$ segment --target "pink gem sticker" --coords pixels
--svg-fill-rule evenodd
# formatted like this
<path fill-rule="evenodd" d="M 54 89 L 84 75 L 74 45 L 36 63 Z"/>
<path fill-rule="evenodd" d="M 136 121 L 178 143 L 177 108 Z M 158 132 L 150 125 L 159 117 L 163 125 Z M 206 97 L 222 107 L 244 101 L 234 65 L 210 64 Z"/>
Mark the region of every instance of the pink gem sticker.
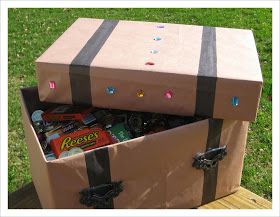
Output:
<path fill-rule="evenodd" d="M 170 99 L 173 97 L 173 92 L 171 91 L 166 91 L 164 94 L 165 98 Z"/>
<path fill-rule="evenodd" d="M 51 89 L 55 89 L 56 88 L 56 84 L 55 81 L 49 81 L 49 88 Z"/>

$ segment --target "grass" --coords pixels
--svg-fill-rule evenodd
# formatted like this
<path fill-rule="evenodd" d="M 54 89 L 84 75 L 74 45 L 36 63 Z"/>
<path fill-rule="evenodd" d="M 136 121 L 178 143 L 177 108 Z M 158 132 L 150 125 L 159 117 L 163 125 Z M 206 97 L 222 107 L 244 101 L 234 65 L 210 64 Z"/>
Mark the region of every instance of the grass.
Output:
<path fill-rule="evenodd" d="M 112 19 L 140 20 L 147 21 L 179 23 L 209 26 L 216 26 L 236 28 L 244 28 L 253 30 L 256 41 L 260 59 L 264 82 L 264 86 L 258 114 L 257 121 L 250 124 L 242 181 L 242 186 L 270 200 L 272 197 L 272 13 L 271 9 L 9 9 L 9 20 L 8 24 L 9 30 L 8 51 L 9 71 L 9 138 L 9 160 L 8 164 L 9 188 L 9 192 L 14 191 L 23 185 L 31 181 L 29 166 L 28 156 L 24 139 L 24 135 L 20 111 L 19 94 L 19 88 L 36 85 L 36 78 L 34 61 L 45 50 L 79 17 L 88 17 Z"/>

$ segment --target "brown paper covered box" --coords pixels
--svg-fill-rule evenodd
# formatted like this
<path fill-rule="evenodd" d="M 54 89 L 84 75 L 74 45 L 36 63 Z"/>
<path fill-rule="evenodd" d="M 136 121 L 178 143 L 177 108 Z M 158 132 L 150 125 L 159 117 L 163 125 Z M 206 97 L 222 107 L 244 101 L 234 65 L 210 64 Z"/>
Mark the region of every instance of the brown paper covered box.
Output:
<path fill-rule="evenodd" d="M 36 60 L 38 78 L 39 96 L 41 101 L 71 104 L 91 104 L 97 107 L 111 108 L 193 116 L 194 115 L 217 118 L 251 121 L 255 120 L 262 84 L 262 77 L 257 52 L 253 35 L 250 30 L 232 29 L 227 28 L 155 23 L 147 22 L 119 21 L 80 18 Z"/>
<path fill-rule="evenodd" d="M 21 99 L 23 119 L 33 181 L 43 208 L 192 208 L 229 194 L 237 190 L 240 184 L 248 125 L 247 121 L 212 119 L 207 119 L 151 135 L 145 136 L 64 158 L 51 161 L 46 161 L 30 119 L 31 113 L 37 109 L 47 109 L 51 103 L 39 102 L 38 88 L 26 88 L 21 90 Z M 91 188 L 95 196 L 90 198 L 78 192 L 88 193 Z M 85 206 L 85 202 L 89 202 L 89 207 Z"/>

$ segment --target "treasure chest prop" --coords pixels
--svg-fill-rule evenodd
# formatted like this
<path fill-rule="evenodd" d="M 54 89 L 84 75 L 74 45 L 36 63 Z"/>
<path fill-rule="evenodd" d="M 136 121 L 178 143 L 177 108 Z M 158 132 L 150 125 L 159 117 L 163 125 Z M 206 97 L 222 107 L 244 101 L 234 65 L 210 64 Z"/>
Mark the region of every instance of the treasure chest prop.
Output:
<path fill-rule="evenodd" d="M 249 121 L 255 120 L 262 84 L 262 77 L 252 31 L 244 30 L 171 24 L 89 19 L 79 19 L 36 61 L 37 67 L 38 87 L 21 89 L 21 104 L 23 119 L 33 181 L 43 208 L 193 208 L 237 191 L 240 185 Z M 57 104 L 92 105 L 96 107 L 199 117 L 197 121 L 167 130 L 104 146 L 63 158 L 47 161 L 31 121 L 31 114 L 36 110 L 45 110 Z"/>
<path fill-rule="evenodd" d="M 197 115 L 216 118 L 252 121 L 256 119 L 256 113 L 259 102 L 262 83 L 262 77 L 256 48 L 252 31 L 247 30 L 174 24 L 91 19 L 79 19 L 64 32 L 36 61 L 38 81 L 39 95 L 41 101 L 70 104 L 90 104 L 99 107 L 182 115 L 192 116 Z"/>

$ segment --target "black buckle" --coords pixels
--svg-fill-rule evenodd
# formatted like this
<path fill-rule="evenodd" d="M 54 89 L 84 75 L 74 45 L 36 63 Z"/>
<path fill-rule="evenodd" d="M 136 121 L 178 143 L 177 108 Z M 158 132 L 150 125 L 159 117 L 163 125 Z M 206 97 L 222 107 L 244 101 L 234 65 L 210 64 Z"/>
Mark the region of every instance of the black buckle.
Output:
<path fill-rule="evenodd" d="M 109 204 L 111 199 L 118 196 L 121 191 L 122 193 L 123 189 L 122 182 L 120 181 L 118 182 L 113 182 L 109 184 L 102 184 L 95 187 L 91 187 L 84 189 L 80 192 L 81 197 L 80 199 L 80 203 L 86 205 L 87 207 L 102 208 L 106 208 Z"/>
<path fill-rule="evenodd" d="M 225 157 L 227 153 L 226 146 L 224 146 L 222 147 L 216 148 L 208 150 L 204 153 L 198 153 L 194 158 L 194 160 L 192 166 L 198 169 L 208 170 L 217 166 L 218 162 L 219 161 L 220 161 Z"/>

